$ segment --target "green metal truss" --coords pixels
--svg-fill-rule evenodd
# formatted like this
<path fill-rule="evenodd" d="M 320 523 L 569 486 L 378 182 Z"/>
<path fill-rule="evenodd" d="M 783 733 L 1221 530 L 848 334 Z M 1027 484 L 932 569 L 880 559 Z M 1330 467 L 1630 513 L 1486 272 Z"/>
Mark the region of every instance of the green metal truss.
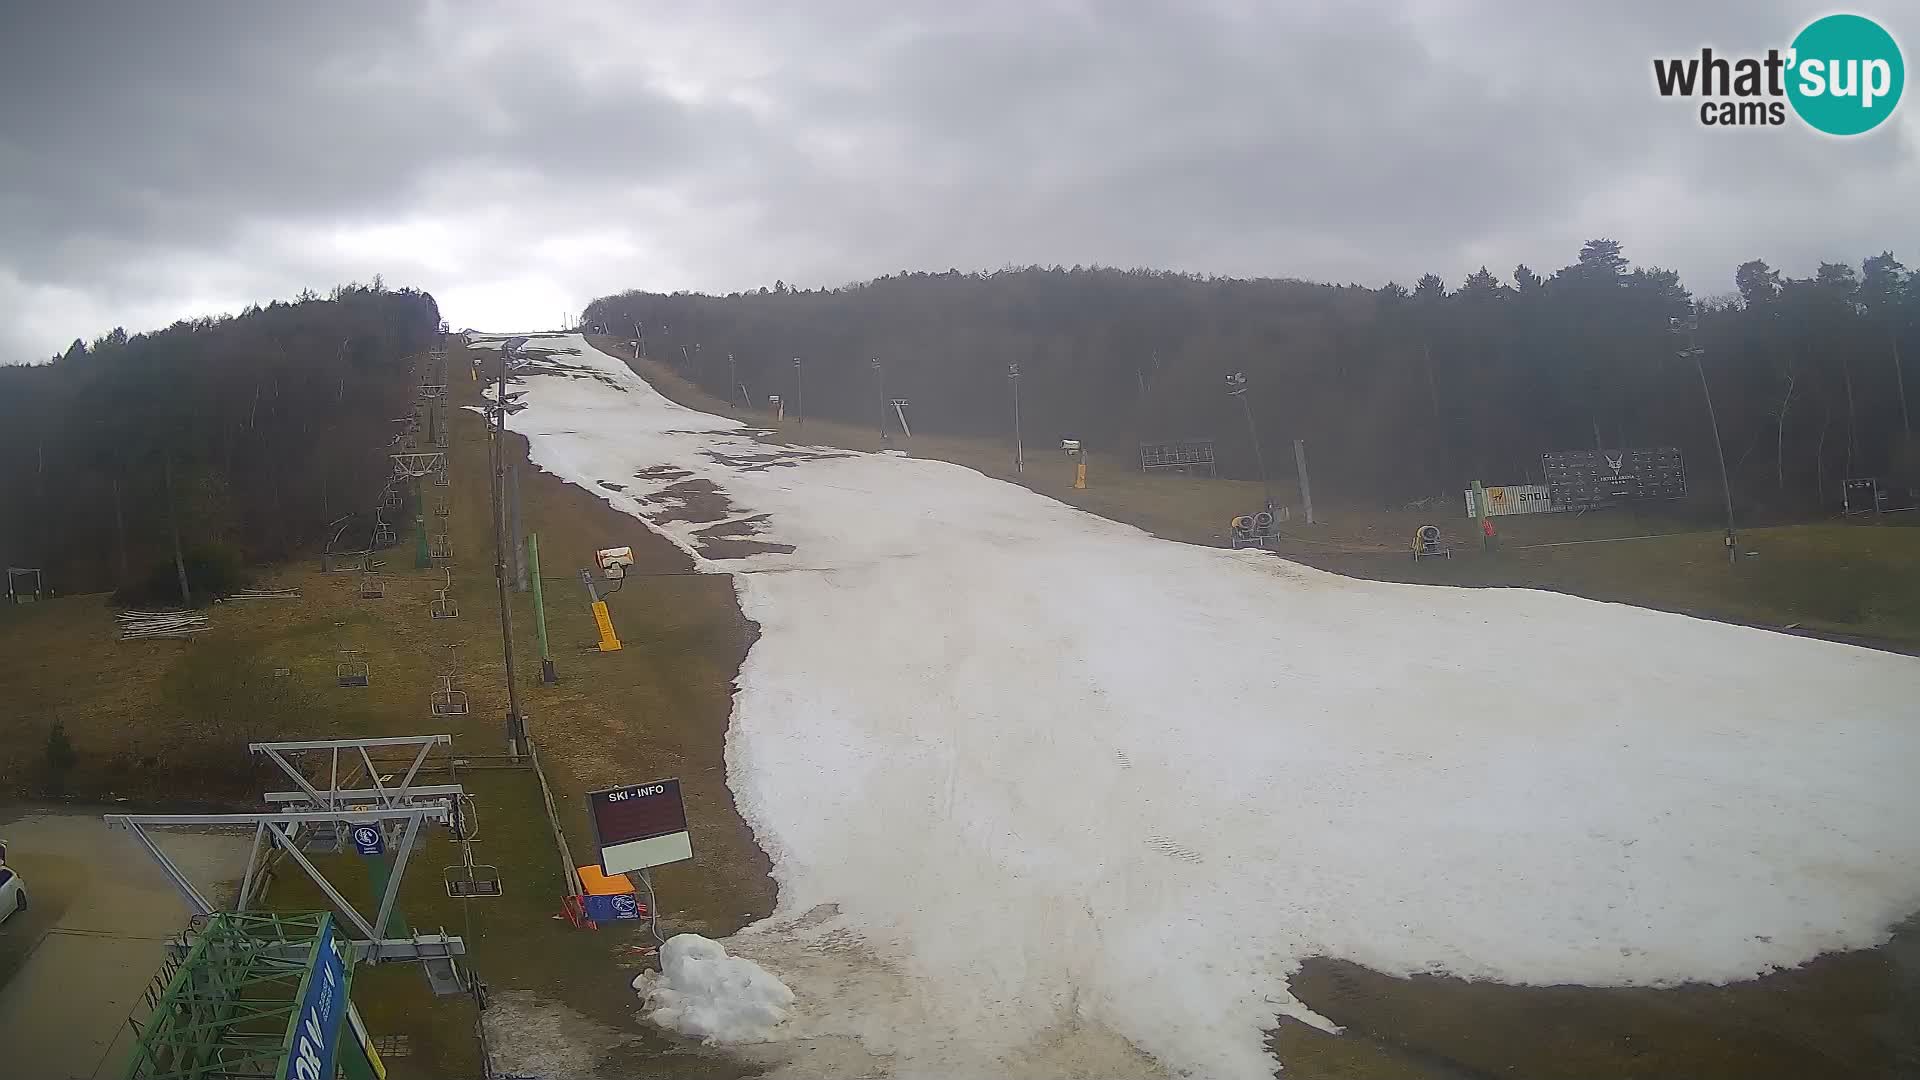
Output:
<path fill-rule="evenodd" d="M 213 914 L 188 939 L 187 953 L 163 970 L 146 997 L 151 1007 L 144 1024 L 131 1020 L 139 1039 L 124 1076 L 129 1080 L 271 1080 L 279 1076 L 293 1039 L 293 1024 L 316 945 L 332 918 L 329 913 L 285 915 L 250 912 Z"/>

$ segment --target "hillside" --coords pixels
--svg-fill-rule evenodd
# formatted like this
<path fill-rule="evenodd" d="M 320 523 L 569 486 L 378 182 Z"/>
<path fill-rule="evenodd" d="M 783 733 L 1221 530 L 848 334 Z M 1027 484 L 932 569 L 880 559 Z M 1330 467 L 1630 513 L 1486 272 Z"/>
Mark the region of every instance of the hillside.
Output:
<path fill-rule="evenodd" d="M 387 469 L 388 418 L 404 415 L 412 398 L 407 358 L 425 349 L 441 323 L 433 296 L 410 289 L 390 291 L 377 282 L 250 308 L 240 316 L 179 322 L 163 330 L 131 335 L 119 328 L 41 365 L 0 367 L 0 490 L 0 559 L 9 565 L 42 568 L 47 589 L 63 594 L 133 587 L 168 601 L 175 534 L 186 557 L 212 567 L 273 560 L 317 544 L 327 525 L 343 515 L 365 515 Z"/>
<path fill-rule="evenodd" d="M 1246 421 L 1222 378 L 1243 370 L 1269 468 L 1291 472 L 1290 440 L 1305 439 L 1330 498 L 1378 508 L 1443 493 L 1451 499 L 1470 478 L 1505 484 L 1539 480 L 1543 451 L 1674 444 L 1683 450 L 1699 515 L 1717 514 L 1721 488 L 1699 376 L 1668 320 L 1686 316 L 1692 298 L 1671 271 L 1630 265 L 1616 242 L 1593 240 L 1573 263 L 1546 277 L 1520 265 L 1507 282 L 1484 269 L 1451 291 L 1437 276 L 1375 289 L 1284 280 L 1236 280 L 1141 270 L 1030 268 L 983 273 L 904 273 L 831 290 L 766 289 L 723 296 L 631 292 L 595 299 L 582 318 L 585 329 L 632 342 L 719 398 L 785 396 L 788 411 L 877 425 L 886 399 L 908 399 L 909 422 L 925 432 L 1012 435 L 1011 365 L 1018 365 L 1022 431 L 1030 448 L 1072 437 L 1126 458 L 1141 440 L 1213 437 L 1225 475 L 1258 476 Z M 1889 254 L 1854 265 L 1826 263 L 1814 279 L 1786 280 L 1758 259 L 1735 270 L 1739 296 L 1703 303 L 1695 336 L 1742 512 L 1769 516 L 1838 510 L 1843 477 L 1905 475 L 1902 355 L 1920 334 L 1920 305 L 1904 267 Z"/>

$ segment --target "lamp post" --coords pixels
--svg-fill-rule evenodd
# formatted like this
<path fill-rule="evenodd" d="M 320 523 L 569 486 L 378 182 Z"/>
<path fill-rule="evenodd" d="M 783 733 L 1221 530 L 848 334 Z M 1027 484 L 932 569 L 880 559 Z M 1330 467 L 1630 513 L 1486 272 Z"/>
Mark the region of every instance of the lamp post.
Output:
<path fill-rule="evenodd" d="M 890 439 L 886 429 L 885 419 L 887 407 L 887 400 L 884 390 L 884 376 L 881 361 L 877 357 L 869 359 L 874 374 L 878 425 L 877 429 L 881 448 L 884 449 L 888 446 Z"/>
<path fill-rule="evenodd" d="M 1265 509 L 1272 512 L 1274 505 L 1270 479 L 1265 463 L 1255 421 L 1247 398 L 1248 378 L 1242 370 L 1228 374 L 1225 378 L 1228 388 L 1229 396 L 1238 398 L 1243 408 L 1265 495 Z"/>
<path fill-rule="evenodd" d="M 804 392 L 802 359 L 796 356 L 792 360 L 795 375 L 796 389 L 796 426 L 803 426 L 805 413 L 804 406 Z"/>
<path fill-rule="evenodd" d="M 1670 331 L 1683 338 L 1686 346 L 1675 354 L 1693 361 L 1702 389 L 1722 483 L 1726 520 L 1724 542 L 1730 567 L 1736 563 L 1737 537 L 1730 485 L 1716 415 L 1702 361 L 1706 350 L 1695 342 L 1699 324 L 1697 306 L 1690 306 L 1686 319 L 1674 318 L 1669 319 Z"/>
<path fill-rule="evenodd" d="M 1009 362 L 1007 366 L 1007 375 L 1011 386 L 1014 429 L 1016 441 L 1014 464 L 1017 474 L 1024 475 L 1023 446 L 1021 423 L 1019 389 L 1020 370 L 1018 362 Z"/>
<path fill-rule="evenodd" d="M 524 722 L 519 705 L 505 559 L 507 510 L 504 483 L 506 451 L 504 439 L 506 408 L 506 378 L 508 359 L 527 339 L 517 337 L 508 340 L 501 350 L 495 407 L 495 417 L 493 474 L 490 481 L 494 515 L 494 562 L 508 700 L 506 724 L 509 757 L 517 762 L 523 746 L 525 737 Z"/>
<path fill-rule="evenodd" d="M 734 354 L 729 352 L 727 357 L 728 361 L 729 379 L 730 384 L 729 391 L 729 402 L 736 400 L 735 395 L 739 388 L 735 358 Z M 742 408 L 746 407 L 749 403 L 742 401 Z"/>

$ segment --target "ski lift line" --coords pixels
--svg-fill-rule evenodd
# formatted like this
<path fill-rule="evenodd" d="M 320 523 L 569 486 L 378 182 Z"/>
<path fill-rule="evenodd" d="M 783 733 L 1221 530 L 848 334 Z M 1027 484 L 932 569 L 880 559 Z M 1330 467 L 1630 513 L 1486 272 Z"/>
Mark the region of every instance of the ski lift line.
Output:
<path fill-rule="evenodd" d="M 342 790 L 335 790 L 329 793 L 336 804 L 343 807 L 367 804 L 378 804 L 383 796 L 377 788 L 357 788 Z M 421 785 L 407 789 L 407 796 L 418 798 L 433 798 L 456 797 L 464 794 L 464 786 L 457 784 Z M 305 791 L 263 792 L 262 800 L 271 804 L 283 804 L 307 802 L 314 798 L 313 794 Z"/>
<path fill-rule="evenodd" d="M 281 751 L 327 749 L 356 746 L 373 747 L 415 745 L 425 742 L 436 745 L 450 745 L 452 736 L 448 734 L 424 735 L 325 740 L 256 742 L 249 744 L 249 750 L 255 752 L 265 752 L 270 749 Z"/>

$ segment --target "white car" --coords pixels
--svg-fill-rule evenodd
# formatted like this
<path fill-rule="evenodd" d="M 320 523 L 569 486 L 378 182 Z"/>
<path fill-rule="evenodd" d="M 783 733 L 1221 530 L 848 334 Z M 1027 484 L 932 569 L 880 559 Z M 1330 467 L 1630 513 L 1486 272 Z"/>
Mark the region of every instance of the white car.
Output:
<path fill-rule="evenodd" d="M 0 924 L 9 918 L 26 910 L 28 905 L 28 899 L 24 884 L 18 873 L 4 864 L 0 864 Z"/>

